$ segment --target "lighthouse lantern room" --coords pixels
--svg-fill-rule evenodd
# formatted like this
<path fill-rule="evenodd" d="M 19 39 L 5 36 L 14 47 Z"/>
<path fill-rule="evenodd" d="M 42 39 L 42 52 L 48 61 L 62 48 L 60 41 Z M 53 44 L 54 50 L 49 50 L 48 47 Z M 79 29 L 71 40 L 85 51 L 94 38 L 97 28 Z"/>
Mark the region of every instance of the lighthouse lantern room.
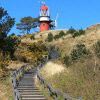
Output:
<path fill-rule="evenodd" d="M 46 31 L 50 29 L 51 22 L 52 22 L 50 18 L 49 10 L 48 5 L 47 7 L 45 3 L 43 4 L 42 5 L 40 9 L 40 17 L 39 17 L 40 29 L 41 33 L 42 31 Z"/>

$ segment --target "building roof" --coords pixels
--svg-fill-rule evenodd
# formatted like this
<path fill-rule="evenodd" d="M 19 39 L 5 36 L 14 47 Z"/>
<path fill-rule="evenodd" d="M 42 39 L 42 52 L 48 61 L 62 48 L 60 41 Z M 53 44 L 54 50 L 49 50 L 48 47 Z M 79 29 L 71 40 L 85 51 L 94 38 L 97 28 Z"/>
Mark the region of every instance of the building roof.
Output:
<path fill-rule="evenodd" d="M 41 10 L 47 11 L 48 10 L 48 6 L 44 5 L 42 5 L 41 8 Z"/>

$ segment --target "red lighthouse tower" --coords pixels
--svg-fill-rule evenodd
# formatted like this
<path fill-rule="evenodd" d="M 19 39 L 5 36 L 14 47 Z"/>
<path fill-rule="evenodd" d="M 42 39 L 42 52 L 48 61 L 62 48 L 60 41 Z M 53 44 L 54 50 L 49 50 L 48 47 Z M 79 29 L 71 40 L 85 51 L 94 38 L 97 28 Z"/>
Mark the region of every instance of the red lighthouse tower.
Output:
<path fill-rule="evenodd" d="M 40 9 L 40 17 L 39 17 L 40 29 L 41 33 L 42 31 L 46 31 L 50 29 L 51 27 L 51 22 L 52 22 L 50 18 L 49 10 L 48 6 L 45 5 L 45 3 L 43 4 L 42 5 Z"/>

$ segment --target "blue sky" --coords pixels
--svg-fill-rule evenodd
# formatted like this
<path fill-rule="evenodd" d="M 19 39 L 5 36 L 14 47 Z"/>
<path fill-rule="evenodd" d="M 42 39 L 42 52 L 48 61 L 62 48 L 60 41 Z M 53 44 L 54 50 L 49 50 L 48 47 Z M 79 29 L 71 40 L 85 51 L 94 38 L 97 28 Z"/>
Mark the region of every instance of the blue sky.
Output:
<path fill-rule="evenodd" d="M 58 12 L 59 15 L 58 20 L 58 27 L 56 28 L 61 29 L 67 29 L 71 27 L 69 26 L 72 26 L 77 29 L 81 28 L 85 28 L 93 24 L 99 23 L 100 21 L 100 0 L 45 0 L 47 5 L 49 6 L 51 15 L 51 16 L 54 20 Z M 37 17 L 39 14 L 40 5 L 39 0 L 0 0 L 0 5 L 1 5 L 7 10 L 8 10 L 9 15 L 15 18 L 16 19 L 16 23 L 18 23 L 21 18 L 27 16 Z M 13 32 L 18 34 L 20 32 L 14 27 L 11 32 L 11 33 Z"/>

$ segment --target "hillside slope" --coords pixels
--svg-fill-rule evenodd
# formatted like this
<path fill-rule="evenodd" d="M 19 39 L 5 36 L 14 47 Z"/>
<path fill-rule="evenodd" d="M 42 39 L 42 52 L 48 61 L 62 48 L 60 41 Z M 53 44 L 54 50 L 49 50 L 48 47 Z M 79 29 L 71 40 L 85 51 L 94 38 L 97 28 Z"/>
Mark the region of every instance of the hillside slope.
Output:
<path fill-rule="evenodd" d="M 59 58 L 51 61 L 47 63 L 44 67 L 41 72 L 42 76 L 46 79 L 48 83 L 51 83 L 53 87 L 71 95 L 73 97 L 82 97 L 83 99 L 84 100 L 100 100 L 100 78 L 99 80 L 100 74 L 100 58 L 98 57 L 100 53 L 100 50 L 97 46 L 97 50 L 95 53 L 95 49 L 94 47 L 100 39 L 100 25 L 98 24 L 87 28 L 84 35 L 78 36 L 74 38 L 73 38 L 71 34 L 67 34 L 68 30 L 60 30 L 48 31 L 41 33 L 31 34 L 25 35 L 20 37 L 21 41 L 21 42 L 18 46 L 14 54 L 15 58 L 13 62 L 11 59 L 6 60 L 5 62 L 1 61 L 0 64 L 8 63 L 5 65 L 7 69 L 7 71 L 5 70 L 3 70 L 3 74 L 1 69 L 0 71 L 0 76 L 4 76 L 0 78 L 0 90 L 1 96 L 0 94 L 0 99 L 5 100 L 13 99 L 11 85 L 10 72 L 18 68 L 22 65 L 26 63 L 37 64 L 38 59 L 39 60 L 42 60 L 42 58 L 44 55 L 48 55 L 49 52 L 48 51 L 49 47 L 53 47 L 53 48 L 57 49 L 58 52 L 60 56 Z M 85 50 L 85 52 L 87 55 L 87 50 L 89 50 L 89 55 L 82 56 L 79 55 L 79 59 L 73 61 L 72 59 L 71 61 L 71 54 L 74 49 L 76 49 L 77 44 L 84 44 L 83 47 L 85 46 L 87 48 L 82 51 L 83 50 L 79 50 L 82 52 L 80 54 Z M 50 32 L 53 36 L 54 37 L 60 33 L 62 31 L 66 34 L 58 39 L 54 39 L 50 42 L 47 41 L 48 35 Z M 0 55 L 1 59 L 2 57 L 2 55 Z M 10 94 L 7 93 L 11 92 Z"/>
<path fill-rule="evenodd" d="M 71 96 L 77 98 L 83 98 L 83 100 L 100 100 L 100 60 L 99 56 L 100 52 L 100 47 L 99 43 L 100 39 L 100 24 L 98 24 L 87 28 L 85 31 L 85 35 L 82 35 L 74 38 L 69 34 L 61 38 L 52 41 L 47 43 L 48 45 L 52 45 L 58 48 L 59 48 L 60 55 L 61 54 L 59 58 L 52 62 L 53 63 L 53 69 L 51 70 L 50 71 L 50 75 L 46 75 L 51 67 L 47 65 L 43 68 L 41 73 L 44 78 L 55 88 L 59 90 L 69 94 Z M 64 66 L 63 67 L 65 69 L 58 72 L 59 66 Z M 55 64 L 59 64 L 58 68 L 56 67 L 54 67 Z M 53 74 L 53 70 L 58 73 Z M 83 46 L 83 48 L 80 47 Z"/>

